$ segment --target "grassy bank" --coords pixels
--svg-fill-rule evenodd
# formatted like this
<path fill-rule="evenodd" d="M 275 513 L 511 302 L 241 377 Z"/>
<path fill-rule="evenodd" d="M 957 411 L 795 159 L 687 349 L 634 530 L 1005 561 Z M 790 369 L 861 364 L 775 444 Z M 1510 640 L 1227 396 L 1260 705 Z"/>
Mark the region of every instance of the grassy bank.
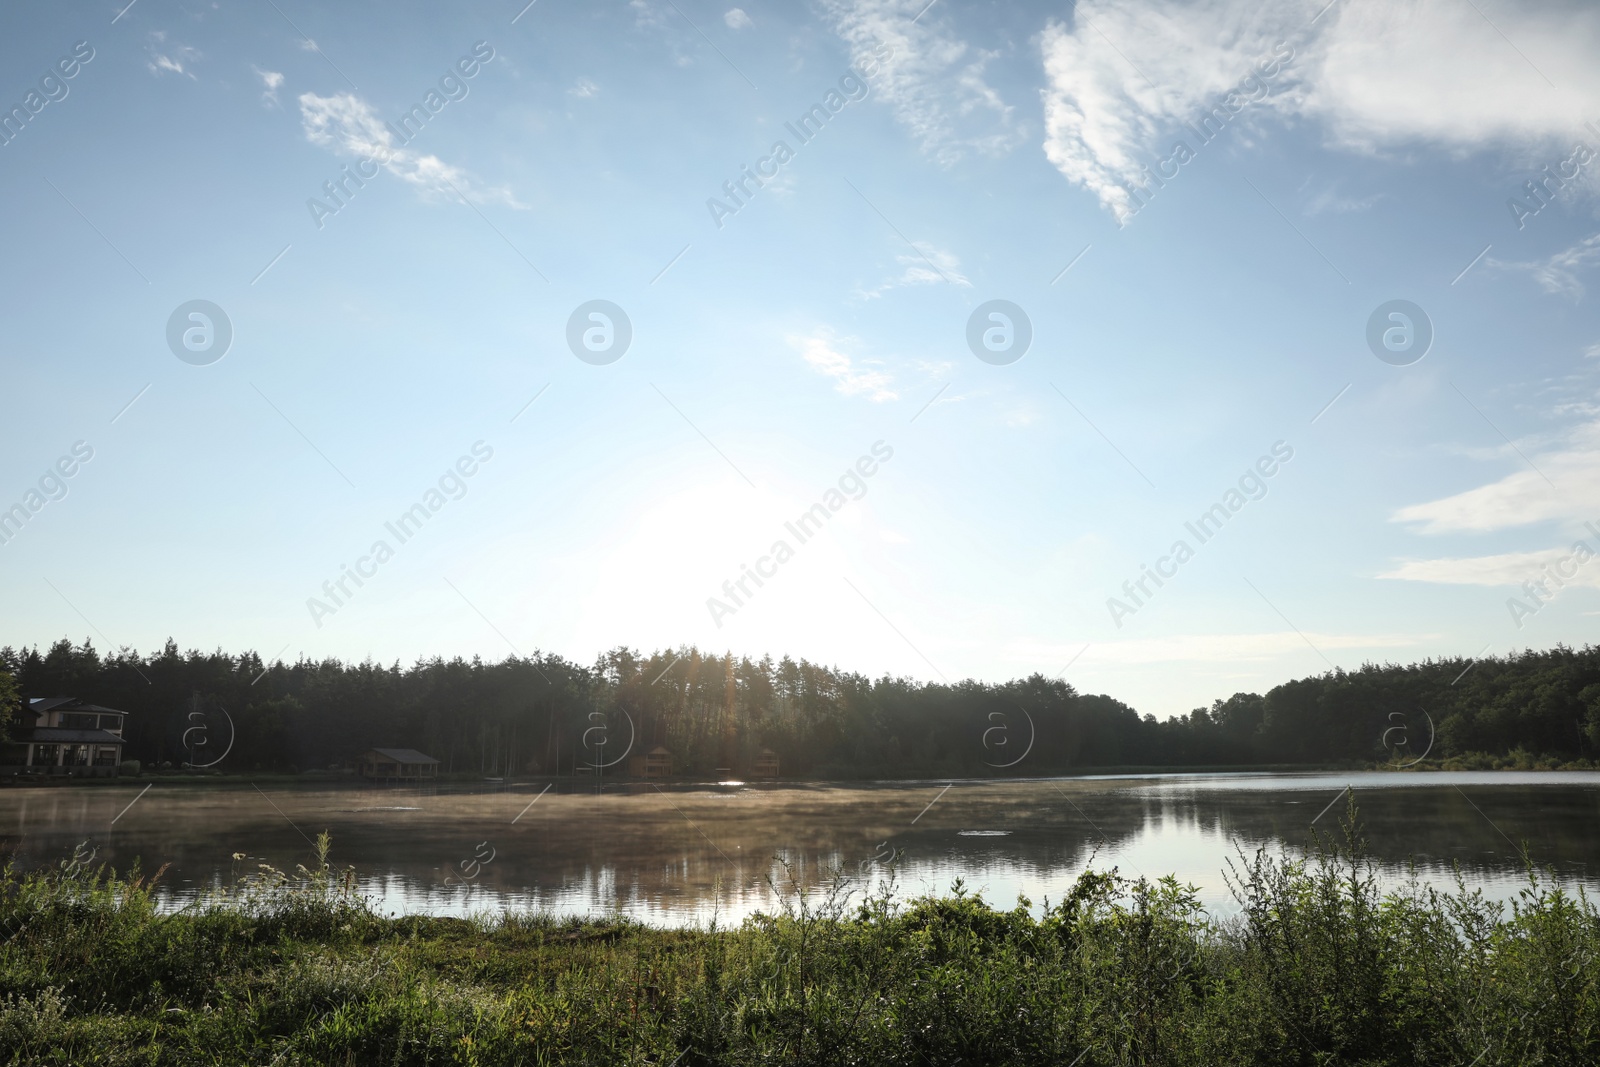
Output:
<path fill-rule="evenodd" d="M 1600 769 L 1600 764 L 1587 758 L 1571 759 L 1537 754 L 1519 747 L 1504 755 L 1479 752 L 1471 752 L 1445 758 L 1421 760 L 1413 764 L 1375 763 L 1372 769 L 1434 770 L 1457 771 L 1591 771 Z"/>
<path fill-rule="evenodd" d="M 1591 905 L 1531 877 L 1518 902 L 1504 909 L 1464 889 L 1445 896 L 1417 888 L 1383 895 L 1350 835 L 1304 864 L 1257 854 L 1233 865 L 1238 912 L 1225 919 L 1205 915 L 1189 889 L 1090 871 L 1036 919 L 1024 905 L 1002 911 L 956 886 L 950 896 L 899 901 L 891 891 L 865 897 L 841 881 L 828 891 L 788 895 L 781 913 L 751 919 L 736 929 L 656 930 L 616 921 L 564 922 L 533 914 L 470 920 L 375 915 L 326 859 L 288 875 L 264 867 L 228 893 L 177 914 L 157 914 L 150 877 L 65 863 L 49 871 L 0 877 L 0 1048 L 11 1063 L 663 1064 L 1306 1064 L 1586 1064 L 1600 1060 L 1600 917 Z"/>

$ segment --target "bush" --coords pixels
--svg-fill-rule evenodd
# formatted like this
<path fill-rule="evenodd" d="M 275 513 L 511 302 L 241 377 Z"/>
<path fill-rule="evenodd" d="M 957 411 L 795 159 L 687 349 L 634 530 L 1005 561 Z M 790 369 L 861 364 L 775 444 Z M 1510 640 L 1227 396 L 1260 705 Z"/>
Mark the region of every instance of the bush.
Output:
<path fill-rule="evenodd" d="M 142 769 L 142 763 L 138 760 L 125 760 L 118 764 L 118 775 L 137 777 L 141 775 Z"/>
<path fill-rule="evenodd" d="M 1446 894 L 1411 883 L 1384 893 L 1355 833 L 1353 808 L 1342 840 L 1317 842 L 1306 858 L 1241 853 L 1229 869 L 1237 910 L 1230 918 L 1206 914 L 1191 886 L 1086 870 L 1059 903 L 996 909 L 957 882 L 948 895 L 899 899 L 893 877 L 865 888 L 838 876 L 810 891 L 791 876 L 779 890 L 780 907 L 731 929 L 655 930 L 627 922 L 560 919 L 536 913 L 464 919 L 378 916 L 355 893 L 351 872 L 331 868 L 327 834 L 318 837 L 315 862 L 288 874 L 263 866 L 230 889 L 176 912 L 160 907 L 154 879 L 95 867 L 85 851 L 44 872 L 0 871 L 0 1060 L 16 1063 L 603 1063 L 905 1065 L 919 1064 L 1260 1065 L 1586 1064 L 1600 1060 L 1600 914 L 1584 894 L 1570 894 L 1533 871 L 1518 898 L 1504 908 L 1461 884 Z"/>

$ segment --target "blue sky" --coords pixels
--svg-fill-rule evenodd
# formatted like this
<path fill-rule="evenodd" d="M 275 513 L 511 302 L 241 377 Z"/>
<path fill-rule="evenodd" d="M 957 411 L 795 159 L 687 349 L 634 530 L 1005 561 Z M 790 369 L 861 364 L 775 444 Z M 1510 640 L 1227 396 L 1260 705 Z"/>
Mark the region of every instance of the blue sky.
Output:
<path fill-rule="evenodd" d="M 668 3 L 401 5 L 185 5 L 146 1 L 8 12 L 0 105 L 23 108 L 0 151 L 9 254 L 0 260 L 5 418 L 0 420 L 0 508 L 23 508 L 0 532 L 0 641 L 193 647 L 380 660 L 550 650 L 585 661 L 617 644 L 804 656 L 867 673 L 1000 680 L 1039 671 L 1163 715 L 1335 666 L 1592 641 L 1600 608 L 1600 566 L 1572 546 L 1600 538 L 1600 322 L 1594 311 L 1600 128 L 1600 11 L 1578 4 L 1138 2 L 1030 5 L 826 0 L 800 5 Z M 1033 337 L 1021 359 L 984 361 L 968 346 L 968 319 L 994 299 L 1022 308 Z M 568 319 L 595 299 L 621 307 L 633 336 L 619 359 L 587 362 L 568 347 Z M 1419 306 L 1434 332 L 1428 352 L 1379 359 L 1367 342 L 1369 318 L 1393 299 Z M 227 353 L 174 354 L 167 322 L 196 299 L 219 307 L 233 330 Z M 820 503 L 826 526 L 803 543 L 785 525 Z M 1185 527 L 1215 504 L 1227 520 L 1203 543 Z M 428 518 L 403 542 L 387 527 L 418 503 Z M 828 119 L 808 141 L 788 129 L 816 104 Z M 723 186 L 760 166 L 772 175 L 731 201 Z M 323 186 L 352 172 L 371 176 L 334 201 Z M 410 137 L 389 129 L 420 104 Z"/>

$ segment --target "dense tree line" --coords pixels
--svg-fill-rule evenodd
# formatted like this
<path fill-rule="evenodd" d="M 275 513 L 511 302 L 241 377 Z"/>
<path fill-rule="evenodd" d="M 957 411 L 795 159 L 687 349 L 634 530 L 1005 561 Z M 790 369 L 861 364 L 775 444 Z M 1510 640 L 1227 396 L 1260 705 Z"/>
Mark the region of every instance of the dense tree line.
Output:
<path fill-rule="evenodd" d="M 748 772 L 764 748 L 778 755 L 785 776 L 908 776 L 930 774 L 1026 774 L 1086 767 L 1255 765 L 1396 760 L 1521 751 L 1568 760 L 1597 758 L 1600 748 L 1600 647 L 1555 649 L 1480 660 L 1431 660 L 1413 665 L 1372 664 L 1283 683 L 1262 696 L 1245 692 L 1162 722 L 1109 696 L 1081 694 L 1065 681 L 1038 676 L 1008 682 L 939 684 L 847 673 L 802 660 L 708 655 L 692 648 L 642 655 L 619 647 L 587 667 L 550 654 L 495 662 L 431 659 L 409 666 L 305 660 L 267 665 L 255 654 L 181 652 L 171 641 L 153 655 L 124 650 L 109 654 L 62 639 L 47 650 L 0 648 L 0 704 L 8 693 L 8 673 L 27 696 L 75 696 L 127 712 L 127 756 L 150 765 L 216 762 L 221 770 L 303 770 L 343 765 L 370 747 L 410 747 L 432 754 L 453 774 L 570 774 L 599 763 L 623 772 L 623 757 L 664 744 L 680 773 Z"/>

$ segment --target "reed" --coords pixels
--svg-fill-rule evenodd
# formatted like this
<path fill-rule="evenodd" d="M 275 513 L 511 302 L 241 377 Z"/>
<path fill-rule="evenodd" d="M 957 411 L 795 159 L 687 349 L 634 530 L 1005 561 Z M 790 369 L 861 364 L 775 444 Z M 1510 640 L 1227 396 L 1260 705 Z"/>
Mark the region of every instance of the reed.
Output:
<path fill-rule="evenodd" d="M 562 920 L 539 914 L 482 915 L 471 919 L 379 916 L 356 892 L 353 873 L 332 868 L 324 834 L 314 863 L 287 873 L 264 867 L 177 913 L 157 908 L 157 875 L 121 874 L 76 856 L 44 872 L 0 871 L 0 1050 L 12 1063 L 513 1064 L 824 1064 L 1279 1065 L 1588 1064 L 1600 1061 L 1600 915 L 1584 893 L 1570 893 L 1530 866 L 1525 887 L 1505 906 L 1461 884 L 1445 894 L 1416 883 L 1383 892 L 1356 833 L 1353 807 L 1337 840 L 1319 840 L 1307 858 L 1241 853 L 1229 867 L 1235 908 L 1208 915 L 1189 886 L 1086 869 L 1063 901 L 999 909 L 958 883 L 945 895 L 904 898 L 891 879 L 868 888 L 839 876 L 809 891 L 786 877 L 777 909 L 731 928 L 655 929 L 616 919 Z"/>

